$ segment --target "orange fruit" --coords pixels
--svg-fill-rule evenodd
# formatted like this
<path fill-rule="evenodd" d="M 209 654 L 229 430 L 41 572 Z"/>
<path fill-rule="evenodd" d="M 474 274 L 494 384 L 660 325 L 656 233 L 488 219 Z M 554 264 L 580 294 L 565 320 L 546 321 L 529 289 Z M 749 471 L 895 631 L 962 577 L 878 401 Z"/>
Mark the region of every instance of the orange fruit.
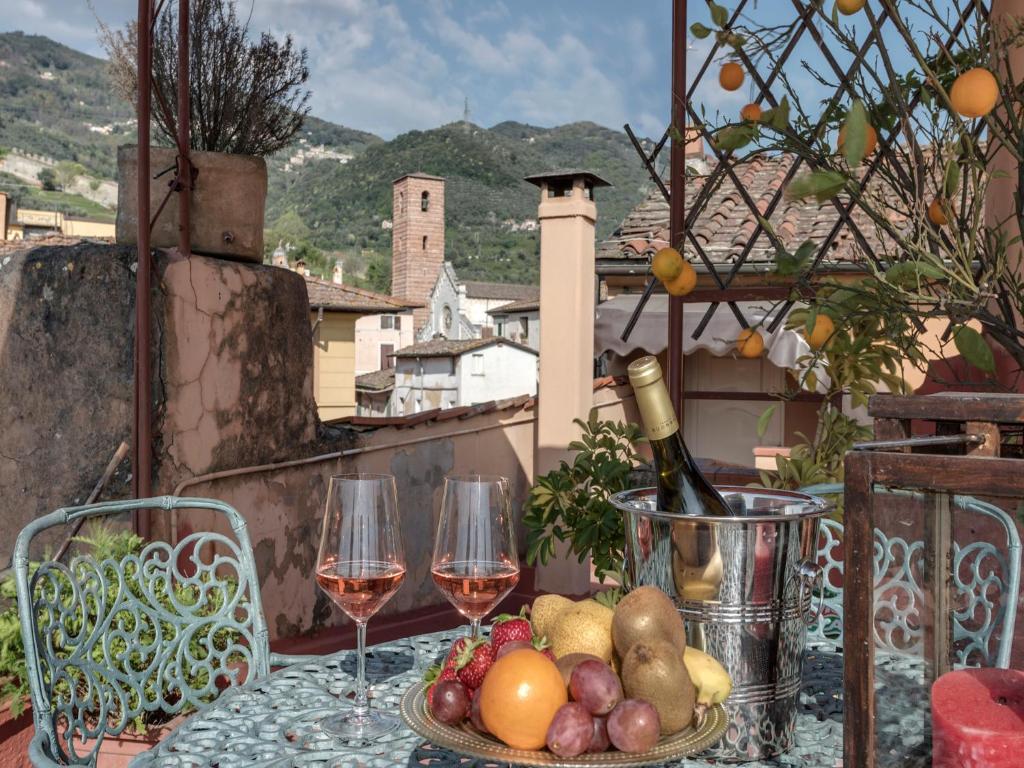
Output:
<path fill-rule="evenodd" d="M 877 133 L 873 126 L 867 125 L 866 130 L 864 157 L 868 157 L 874 152 L 877 147 Z M 844 125 L 839 132 L 837 146 L 838 151 L 841 153 L 844 146 L 846 129 Z"/>
<path fill-rule="evenodd" d="M 743 107 L 740 112 L 740 116 L 742 120 L 750 122 L 756 122 L 760 121 L 762 114 L 761 106 L 755 103 L 750 103 Z"/>
<path fill-rule="evenodd" d="M 669 282 L 664 283 L 666 290 L 670 295 L 677 296 L 683 296 L 688 294 L 695 288 L 697 281 L 697 273 L 692 265 L 684 261 L 682 269 L 677 277 Z"/>
<path fill-rule="evenodd" d="M 860 11 L 866 5 L 866 0 L 837 0 L 836 5 L 840 13 L 847 15 L 851 15 Z"/>
<path fill-rule="evenodd" d="M 519 649 L 511 652 L 494 662 L 487 672 L 478 694 L 481 698 L 481 716 L 488 731 L 509 746 L 516 749 L 535 750 L 545 747 L 547 730 L 557 710 L 569 700 L 563 678 L 556 665 L 540 652 L 530 649 Z"/>
<path fill-rule="evenodd" d="M 948 224 L 948 217 L 946 211 L 949 205 L 948 201 L 942 199 L 937 197 L 930 204 L 927 211 L 927 215 L 930 222 L 936 226 L 941 227 Z"/>
<path fill-rule="evenodd" d="M 758 331 L 750 328 L 746 328 L 741 331 L 737 339 L 736 344 L 737 350 L 742 357 L 751 359 L 760 357 L 764 349 L 764 339 Z"/>
<path fill-rule="evenodd" d="M 729 91 L 734 91 L 740 88 L 744 81 L 745 75 L 741 66 L 735 62 L 727 62 L 721 66 L 719 77 L 719 81 L 722 88 Z"/>
<path fill-rule="evenodd" d="M 680 253 L 675 249 L 671 247 L 665 247 L 656 252 L 652 260 L 652 272 L 658 279 L 664 283 L 668 283 L 675 279 L 682 273 L 685 263 Z"/>
<path fill-rule="evenodd" d="M 978 67 L 967 71 L 958 76 L 952 86 L 949 93 L 950 101 L 953 107 L 961 116 L 969 118 L 977 118 L 988 114 L 995 106 L 999 98 L 999 87 L 995 77 L 988 69 Z"/>
<path fill-rule="evenodd" d="M 817 350 L 823 347 L 832 336 L 835 330 L 834 322 L 827 315 L 819 314 L 816 318 L 813 332 L 809 333 L 805 330 L 805 337 L 808 343 L 811 348 Z"/>

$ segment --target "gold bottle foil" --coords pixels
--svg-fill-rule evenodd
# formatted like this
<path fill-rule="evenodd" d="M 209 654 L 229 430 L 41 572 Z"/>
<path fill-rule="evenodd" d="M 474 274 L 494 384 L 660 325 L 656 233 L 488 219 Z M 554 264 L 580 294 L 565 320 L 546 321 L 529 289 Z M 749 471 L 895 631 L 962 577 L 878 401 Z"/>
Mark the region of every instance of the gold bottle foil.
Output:
<path fill-rule="evenodd" d="M 654 356 L 645 356 L 631 363 L 627 370 L 630 383 L 633 388 L 648 440 L 663 440 L 679 430 L 679 425 L 666 387 L 663 381 L 663 373 L 660 365 Z"/>

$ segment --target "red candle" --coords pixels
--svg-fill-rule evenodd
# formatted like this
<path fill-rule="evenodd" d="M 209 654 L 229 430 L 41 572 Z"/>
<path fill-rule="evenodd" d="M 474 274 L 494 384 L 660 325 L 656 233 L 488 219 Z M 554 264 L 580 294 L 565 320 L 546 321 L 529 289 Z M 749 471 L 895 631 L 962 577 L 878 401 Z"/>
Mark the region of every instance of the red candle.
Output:
<path fill-rule="evenodd" d="M 1004 669 L 969 669 L 946 673 L 932 685 L 933 768 L 1020 768 L 1024 763 L 1024 671 Z"/>

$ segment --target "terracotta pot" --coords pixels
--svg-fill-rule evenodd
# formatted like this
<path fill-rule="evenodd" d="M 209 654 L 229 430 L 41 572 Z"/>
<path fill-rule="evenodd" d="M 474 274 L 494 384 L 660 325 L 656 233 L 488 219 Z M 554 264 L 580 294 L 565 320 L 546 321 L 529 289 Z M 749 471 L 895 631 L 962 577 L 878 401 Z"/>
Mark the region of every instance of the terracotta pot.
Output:
<path fill-rule="evenodd" d="M 194 151 L 190 156 L 195 172 L 190 211 L 191 247 L 194 252 L 256 263 L 263 261 L 263 229 L 267 184 L 266 163 L 261 157 Z M 135 246 L 137 239 L 138 197 L 137 188 L 138 148 L 132 144 L 118 148 L 118 208 L 116 224 L 116 243 Z M 155 215 L 166 195 L 174 174 L 176 150 L 171 148 L 151 147 L 151 178 L 169 168 L 173 169 L 150 182 L 150 216 Z M 151 245 L 155 248 L 169 248 L 178 246 L 178 193 L 172 193 L 152 228 Z"/>
<path fill-rule="evenodd" d="M 24 712 L 17 718 L 11 717 L 9 701 L 0 706 L 0 742 L 3 746 L 0 750 L 0 768 L 32 768 L 28 756 L 28 748 L 34 733 L 31 705 L 27 706 Z"/>

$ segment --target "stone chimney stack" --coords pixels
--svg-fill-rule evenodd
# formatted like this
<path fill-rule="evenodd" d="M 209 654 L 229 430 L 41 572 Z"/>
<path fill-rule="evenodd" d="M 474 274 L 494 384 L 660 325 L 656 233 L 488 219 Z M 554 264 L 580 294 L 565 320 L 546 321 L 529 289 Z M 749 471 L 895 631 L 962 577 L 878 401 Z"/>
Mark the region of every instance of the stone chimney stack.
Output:
<path fill-rule="evenodd" d="M 586 170 L 565 170 L 529 177 L 525 180 L 541 188 L 538 215 L 540 226 L 540 349 L 534 474 L 540 475 L 558 467 L 560 460 L 568 457 L 568 443 L 579 438 L 579 430 L 573 422 L 575 418 L 586 419 L 593 404 L 595 281 L 595 236 L 596 208 L 593 190 L 609 184 Z M 537 568 L 536 585 L 538 590 L 575 594 L 589 590 L 589 564 L 581 564 L 564 546 L 547 566 Z"/>
<path fill-rule="evenodd" d="M 341 259 L 337 259 L 335 262 L 332 273 L 332 282 L 336 284 L 343 284 L 343 263 Z"/>
<path fill-rule="evenodd" d="M 440 177 L 415 172 L 393 181 L 392 277 L 391 294 L 395 297 L 422 304 L 422 308 L 414 310 L 414 330 L 418 333 L 430 317 L 429 299 L 443 265 L 445 248 L 444 212 L 445 198 L 445 180 Z"/>

